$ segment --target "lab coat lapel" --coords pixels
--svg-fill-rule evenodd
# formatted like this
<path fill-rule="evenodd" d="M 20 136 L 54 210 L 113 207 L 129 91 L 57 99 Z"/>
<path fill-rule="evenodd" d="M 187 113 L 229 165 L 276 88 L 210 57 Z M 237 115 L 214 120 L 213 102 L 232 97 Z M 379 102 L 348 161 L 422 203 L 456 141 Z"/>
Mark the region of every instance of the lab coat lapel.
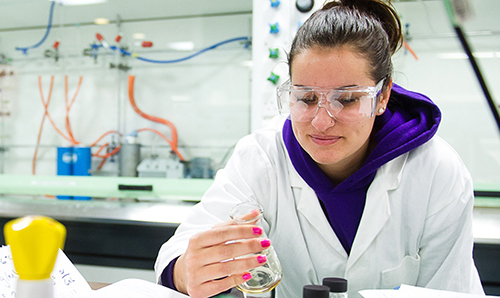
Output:
<path fill-rule="evenodd" d="M 347 266 L 348 269 L 357 261 L 368 248 L 373 240 L 374 240 L 389 218 L 391 213 L 388 191 L 397 188 L 400 182 L 400 177 L 408 155 L 404 154 L 381 167 L 378 171 L 367 193 L 365 207 L 363 213 L 352 247 Z"/>
<path fill-rule="evenodd" d="M 330 225 L 322 209 L 318 199 L 313 189 L 308 186 L 298 175 L 291 175 L 291 184 L 295 194 L 299 194 L 297 197 L 297 210 L 303 215 L 325 240 L 328 243 L 343 257 L 347 258 L 347 254 L 341 244 Z"/>

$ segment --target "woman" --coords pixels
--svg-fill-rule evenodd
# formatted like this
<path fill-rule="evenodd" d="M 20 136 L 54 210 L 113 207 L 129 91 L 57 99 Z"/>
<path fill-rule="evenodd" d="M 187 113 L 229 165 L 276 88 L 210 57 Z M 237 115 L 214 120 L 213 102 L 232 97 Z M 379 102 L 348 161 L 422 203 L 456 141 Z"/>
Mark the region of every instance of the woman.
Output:
<path fill-rule="evenodd" d="M 279 127 L 264 129 L 241 139 L 224 170 L 219 171 L 213 184 L 185 222 L 181 224 L 175 235 L 161 248 L 155 269 L 160 283 L 195 297 L 208 297 L 227 290 L 251 278 L 248 270 L 260 265 L 258 256 L 230 261 L 224 261 L 234 257 L 262 251 L 269 243 L 257 238 L 261 232 L 253 225 L 239 226 L 230 223 L 228 213 L 233 206 L 242 201 L 256 201 L 264 207 L 264 227 L 282 263 L 283 279 L 276 289 L 277 297 L 300 297 L 305 284 L 321 284 L 323 277 L 343 277 L 349 280 L 349 297 L 359 297 L 358 290 L 377 288 L 392 288 L 404 284 L 462 292 L 483 293 L 472 257 L 472 221 L 473 193 L 471 177 L 459 157 L 445 142 L 435 135 L 441 116 L 439 109 L 425 96 L 404 89 L 392 83 L 392 54 L 401 46 L 402 36 L 400 22 L 394 8 L 380 0 L 342 0 L 327 3 L 310 17 L 299 30 L 292 44 L 289 56 L 290 81 L 278 89 L 280 110 L 291 114 Z M 235 245 L 226 245 L 229 240 L 248 239 Z"/>

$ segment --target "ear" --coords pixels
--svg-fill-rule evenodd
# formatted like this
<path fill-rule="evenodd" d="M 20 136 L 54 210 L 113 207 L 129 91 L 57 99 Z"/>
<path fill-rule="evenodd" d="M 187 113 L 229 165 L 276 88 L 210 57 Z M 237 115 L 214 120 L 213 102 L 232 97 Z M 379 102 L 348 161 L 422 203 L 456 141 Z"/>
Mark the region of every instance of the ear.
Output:
<path fill-rule="evenodd" d="M 386 88 L 382 91 L 378 102 L 377 105 L 376 111 L 376 115 L 380 115 L 383 114 L 387 106 L 389 100 L 393 82 L 391 78 L 389 78 L 389 82 Z"/>

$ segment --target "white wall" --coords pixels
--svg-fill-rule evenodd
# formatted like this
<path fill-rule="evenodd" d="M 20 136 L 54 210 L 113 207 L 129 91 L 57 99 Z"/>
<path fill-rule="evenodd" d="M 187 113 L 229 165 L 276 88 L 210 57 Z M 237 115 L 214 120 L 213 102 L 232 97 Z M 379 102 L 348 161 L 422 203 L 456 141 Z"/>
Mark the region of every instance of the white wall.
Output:
<path fill-rule="evenodd" d="M 14 84 L 17 91 L 9 104 L 10 116 L 0 116 L 0 141 L 6 151 L 0 155 L 0 171 L 9 174 L 31 174 L 31 165 L 38 133 L 44 110 L 40 99 L 38 76 L 42 78 L 44 95 L 46 99 L 49 91 L 50 76 L 55 76 L 54 88 L 49 110 L 58 127 L 64 131 L 64 76 L 69 76 L 69 93 L 70 101 L 75 91 L 79 76 L 83 76 L 83 83 L 70 115 L 75 138 L 83 144 L 90 144 L 108 130 L 118 130 L 125 134 L 141 128 L 155 128 L 170 137 L 170 131 L 166 126 L 141 118 L 129 106 L 127 92 L 127 74 L 135 75 L 135 98 L 138 105 L 145 113 L 166 119 L 174 123 L 178 131 L 180 151 L 188 161 L 195 157 L 210 157 L 217 164 L 236 141 L 250 131 L 250 69 L 251 49 L 238 42 L 226 44 L 187 61 L 173 64 L 154 64 L 131 59 L 121 59 L 112 54 L 98 56 L 96 60 L 81 54 L 95 39 L 95 34 L 99 32 L 112 44 L 117 32 L 124 33 L 124 43 L 131 52 L 139 52 L 140 56 L 151 59 L 165 60 L 181 58 L 224 40 L 242 36 L 251 37 L 251 14 L 229 14 L 223 15 L 121 23 L 120 29 L 115 25 L 103 25 L 69 26 L 53 29 L 43 46 L 29 51 L 27 56 L 15 51 L 15 46 L 26 46 L 38 43 L 46 29 L 11 31 L 0 31 L 0 51 L 14 60 L 7 67 L 15 72 Z M 36 174 L 56 174 L 56 146 L 70 145 L 51 126 L 47 119 L 44 126 L 38 158 Z M 154 133 L 142 132 L 139 137 L 142 148 L 142 158 L 148 157 L 153 152 L 165 158 L 169 153 L 169 145 Z M 131 35 L 137 32 L 146 33 L 146 39 L 155 42 L 152 49 L 144 49 L 135 46 Z M 43 57 L 44 50 L 50 49 L 57 37 L 61 42 L 61 58 L 57 61 Z M 175 51 L 167 47 L 171 42 L 194 42 L 194 50 L 187 52 Z M 13 78 L 5 77 L 0 80 L 1 95 L 4 102 L 12 98 L 6 92 Z M 109 68 L 111 62 L 124 62 L 133 68 L 127 72 Z M 116 165 L 108 162 L 103 171 L 116 171 Z M 58 13 L 65 13 L 56 7 L 54 18 L 54 26 L 58 24 Z M 15 6 L 6 6 L 12 13 L 16 13 Z M 108 136 L 100 144 L 110 142 L 112 138 Z M 95 158 L 94 168 L 101 160 Z M 48 15 L 49 3 L 46 11 L 40 12 Z"/>

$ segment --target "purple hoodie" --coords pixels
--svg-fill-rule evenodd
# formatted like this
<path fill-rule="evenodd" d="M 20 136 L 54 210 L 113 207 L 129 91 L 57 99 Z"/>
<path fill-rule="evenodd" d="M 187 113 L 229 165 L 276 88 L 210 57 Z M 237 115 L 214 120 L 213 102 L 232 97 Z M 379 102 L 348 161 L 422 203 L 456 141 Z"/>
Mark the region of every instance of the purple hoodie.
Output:
<path fill-rule="evenodd" d="M 376 118 L 372 139 L 377 144 L 368 156 L 361 168 L 339 184 L 335 186 L 326 175 L 298 143 L 293 133 L 290 119 L 286 121 L 283 128 L 283 138 L 292 163 L 297 172 L 316 193 L 333 229 L 347 253 L 349 254 L 361 219 L 365 203 L 367 190 L 374 178 L 377 169 L 389 161 L 423 144 L 432 138 L 436 132 L 441 119 L 441 113 L 437 106 L 426 96 L 406 90 L 394 84 L 392 89 L 388 107 L 384 113 Z"/>

